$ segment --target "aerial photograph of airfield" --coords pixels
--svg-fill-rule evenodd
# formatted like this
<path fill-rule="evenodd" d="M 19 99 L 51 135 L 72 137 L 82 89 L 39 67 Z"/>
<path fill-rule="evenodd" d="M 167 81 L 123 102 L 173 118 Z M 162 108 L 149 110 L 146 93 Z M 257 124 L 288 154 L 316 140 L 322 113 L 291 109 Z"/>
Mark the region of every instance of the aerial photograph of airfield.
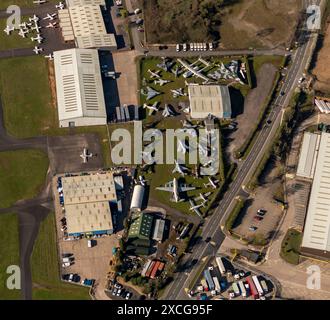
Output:
<path fill-rule="evenodd" d="M 0 229 L 4 238 L 0 245 L 0 300 L 125 300 L 260 300 L 330 300 L 330 87 L 330 2 L 323 0 L 239 0 L 171 0 L 15 0 L 3 0 L 0 4 Z M 19 266 L 21 285 L 8 287 L 11 266 Z M 308 285 L 312 270 L 321 273 L 321 282 L 315 287 Z M 317 25 L 313 25 L 311 6 L 319 10 L 321 19 Z"/>

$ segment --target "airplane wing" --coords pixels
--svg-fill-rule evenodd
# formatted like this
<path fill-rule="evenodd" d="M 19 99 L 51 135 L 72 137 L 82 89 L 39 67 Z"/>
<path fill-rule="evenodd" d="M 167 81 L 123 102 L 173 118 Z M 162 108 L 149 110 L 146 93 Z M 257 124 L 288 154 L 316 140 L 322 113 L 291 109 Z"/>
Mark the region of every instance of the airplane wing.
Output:
<path fill-rule="evenodd" d="M 197 188 L 193 187 L 190 187 L 186 185 L 180 185 L 179 188 L 181 192 L 185 192 L 194 190 Z"/>
<path fill-rule="evenodd" d="M 173 182 L 170 182 L 164 185 L 166 186 L 163 187 L 156 187 L 157 190 L 169 192 L 173 192 Z"/>

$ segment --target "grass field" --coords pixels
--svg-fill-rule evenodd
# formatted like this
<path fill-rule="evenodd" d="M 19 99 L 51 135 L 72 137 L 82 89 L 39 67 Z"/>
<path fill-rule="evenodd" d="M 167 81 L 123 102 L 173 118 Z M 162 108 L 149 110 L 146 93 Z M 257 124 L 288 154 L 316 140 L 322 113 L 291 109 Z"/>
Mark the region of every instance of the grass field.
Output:
<path fill-rule="evenodd" d="M 23 48 L 32 48 L 35 46 L 35 42 L 32 42 L 30 38 L 35 36 L 36 32 L 29 32 L 26 37 L 27 38 L 22 38 L 22 37 L 18 35 L 18 30 L 11 32 L 11 35 L 7 35 L 3 30 L 5 29 L 7 24 L 7 20 L 5 19 L 0 19 L 0 50 L 12 49 Z M 26 21 L 28 19 L 22 19 L 21 23 L 22 22 Z"/>
<path fill-rule="evenodd" d="M 55 126 L 57 114 L 55 108 L 51 106 L 51 96 L 47 74 L 46 59 L 42 56 L 34 56 L 32 57 L 0 59 L 0 89 L 4 112 L 4 119 L 6 128 L 9 134 L 21 138 L 36 136 L 43 134 L 48 129 Z"/>
<path fill-rule="evenodd" d="M 21 199 L 27 199 L 32 198 L 37 195 L 43 185 L 48 167 L 48 161 L 47 157 L 43 152 L 34 150 L 19 150 L 21 151 L 0 152 L 0 207 L 8 207 L 12 205 L 17 201 Z"/>
<path fill-rule="evenodd" d="M 60 275 L 58 261 L 55 227 L 55 218 L 54 214 L 49 214 L 45 220 L 41 223 L 38 237 L 35 243 L 31 260 L 31 264 L 33 287 L 33 299 L 38 300 L 87 300 L 90 298 L 88 293 L 90 289 L 65 283 L 60 280 Z"/>
<path fill-rule="evenodd" d="M 0 244 L 0 300 L 13 300 L 20 299 L 21 295 L 20 290 L 11 290 L 7 289 L 6 282 L 9 276 L 6 272 L 8 266 L 13 265 L 19 265 L 19 243 L 18 224 L 18 220 L 17 215 L 12 213 L 6 214 L 0 214 L 0 231 L 2 238 Z"/>
<path fill-rule="evenodd" d="M 297 265 L 299 262 L 299 257 L 300 247 L 302 240 L 302 233 L 298 231 L 293 229 L 289 229 L 282 243 L 281 248 L 280 256 L 286 261 L 291 264 Z"/>
<path fill-rule="evenodd" d="M 281 56 L 257 56 L 253 58 L 253 67 L 255 75 L 258 74 L 259 71 L 263 64 L 270 63 L 274 65 L 275 67 L 279 68 L 283 66 L 285 57 Z"/>

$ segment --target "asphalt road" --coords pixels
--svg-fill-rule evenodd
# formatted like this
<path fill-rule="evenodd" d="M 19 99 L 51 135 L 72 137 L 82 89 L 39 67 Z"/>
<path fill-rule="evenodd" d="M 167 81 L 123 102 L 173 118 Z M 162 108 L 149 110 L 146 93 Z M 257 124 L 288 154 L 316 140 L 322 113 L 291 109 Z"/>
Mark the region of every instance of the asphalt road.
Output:
<path fill-rule="evenodd" d="M 279 94 L 276 98 L 271 108 L 272 108 L 269 118 L 272 122 L 270 125 L 264 127 L 258 136 L 248 156 L 245 161 L 241 163 L 236 178 L 231 185 L 228 191 L 214 213 L 206 222 L 203 228 L 202 235 L 203 239 L 211 237 L 215 244 L 214 248 L 210 243 L 200 242 L 193 248 L 193 253 L 185 255 L 183 261 L 196 260 L 200 261 L 204 257 L 214 254 L 220 247 L 226 235 L 220 230 L 220 225 L 223 225 L 225 218 L 231 211 L 235 202 L 234 201 L 240 192 L 242 187 L 247 183 L 253 174 L 263 155 L 269 146 L 276 132 L 280 125 L 282 116 L 282 111 L 288 104 L 293 94 L 299 79 L 304 71 L 308 58 L 313 54 L 311 49 L 313 42 L 312 38 L 305 31 L 301 36 L 306 39 L 303 43 L 292 56 L 292 62 L 289 68 L 280 92 L 284 92 L 284 95 Z M 198 261 L 188 272 L 181 272 L 176 275 L 174 280 L 167 290 L 165 297 L 166 300 L 177 300 L 188 299 L 184 291 L 192 280 L 200 264 Z M 313 2 L 309 0 L 305 5 Z"/>

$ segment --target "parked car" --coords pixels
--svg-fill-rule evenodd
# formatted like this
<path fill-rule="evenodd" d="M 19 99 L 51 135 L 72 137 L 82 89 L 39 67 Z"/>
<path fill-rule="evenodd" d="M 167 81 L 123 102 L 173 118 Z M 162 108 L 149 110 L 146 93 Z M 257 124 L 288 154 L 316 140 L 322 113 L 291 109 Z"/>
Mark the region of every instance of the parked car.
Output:
<path fill-rule="evenodd" d="M 70 275 L 69 273 L 69 276 L 68 281 L 71 282 L 72 282 L 74 275 L 72 272 Z"/>
<path fill-rule="evenodd" d="M 253 226 L 251 226 L 250 225 L 249 230 L 254 232 L 255 231 L 257 230 L 257 227 Z"/>
<path fill-rule="evenodd" d="M 117 288 L 114 288 L 112 292 L 112 296 L 113 294 L 115 296 L 117 293 Z"/>
<path fill-rule="evenodd" d="M 265 215 L 267 211 L 263 209 L 259 209 L 257 213 L 258 215 L 263 216 Z"/>
<path fill-rule="evenodd" d="M 127 292 L 125 298 L 127 300 L 129 300 L 131 298 L 132 294 L 131 292 Z"/>
<path fill-rule="evenodd" d="M 263 217 L 259 216 L 255 216 L 254 219 L 254 220 L 259 221 L 263 220 Z"/>
<path fill-rule="evenodd" d="M 65 268 L 70 266 L 72 264 L 70 262 L 66 262 L 62 264 L 62 267 Z"/>

